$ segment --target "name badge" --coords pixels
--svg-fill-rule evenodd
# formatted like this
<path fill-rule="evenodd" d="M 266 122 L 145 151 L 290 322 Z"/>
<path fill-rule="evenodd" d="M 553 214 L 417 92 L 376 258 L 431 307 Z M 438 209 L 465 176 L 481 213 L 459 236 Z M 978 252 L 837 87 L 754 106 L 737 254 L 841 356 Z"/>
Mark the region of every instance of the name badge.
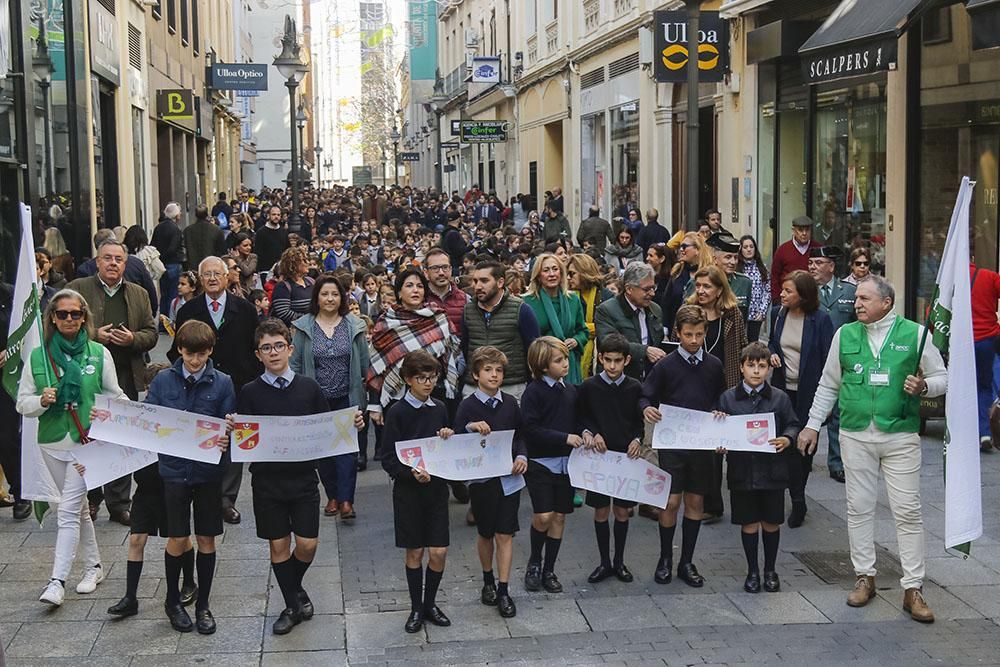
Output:
<path fill-rule="evenodd" d="M 890 381 L 889 371 L 886 369 L 881 369 L 877 368 L 870 371 L 869 380 L 869 384 L 872 386 L 888 386 Z"/>

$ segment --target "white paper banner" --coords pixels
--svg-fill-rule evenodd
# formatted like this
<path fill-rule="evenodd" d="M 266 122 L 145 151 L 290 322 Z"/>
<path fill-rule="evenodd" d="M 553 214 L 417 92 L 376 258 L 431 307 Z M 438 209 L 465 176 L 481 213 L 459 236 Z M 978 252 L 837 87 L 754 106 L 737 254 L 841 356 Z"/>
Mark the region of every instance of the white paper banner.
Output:
<path fill-rule="evenodd" d="M 652 437 L 652 447 L 656 449 L 713 450 L 722 447 L 730 451 L 742 451 L 768 453 L 775 453 L 775 447 L 768 442 L 777 436 L 774 413 L 766 413 L 746 415 L 732 415 L 722 420 L 716 419 L 712 413 L 692 410 L 660 404 L 659 409 L 663 418 L 655 425 Z"/>
<path fill-rule="evenodd" d="M 85 468 L 84 477 L 88 491 L 130 474 L 158 461 L 158 455 L 154 452 L 122 446 L 117 444 L 95 440 L 71 451 L 74 459 Z"/>
<path fill-rule="evenodd" d="M 668 473 L 642 459 L 631 459 L 624 453 L 608 451 L 602 454 L 592 450 L 581 448 L 573 449 L 569 458 L 568 469 L 571 483 L 574 488 L 597 492 L 615 498 L 666 508 L 672 479 Z"/>
<path fill-rule="evenodd" d="M 353 421 L 358 407 L 349 407 L 341 410 L 306 416 L 261 416 L 235 415 L 236 426 L 233 431 L 231 457 L 234 462 L 295 462 L 316 460 L 328 457 L 358 452 L 358 435 Z"/>
<path fill-rule="evenodd" d="M 92 438 L 124 446 L 212 464 L 219 463 L 222 453 L 216 444 L 219 438 L 224 437 L 226 425 L 224 420 L 170 408 L 120 399 L 111 399 L 99 396 L 95 402 L 96 413 L 88 435 Z"/>
<path fill-rule="evenodd" d="M 463 481 L 499 477 L 510 474 L 513 465 L 512 450 L 513 430 L 493 432 L 484 437 L 476 433 L 453 435 L 445 440 L 434 437 L 397 442 L 395 446 L 398 458 L 406 466 L 423 469 L 432 476 L 452 481 Z"/>

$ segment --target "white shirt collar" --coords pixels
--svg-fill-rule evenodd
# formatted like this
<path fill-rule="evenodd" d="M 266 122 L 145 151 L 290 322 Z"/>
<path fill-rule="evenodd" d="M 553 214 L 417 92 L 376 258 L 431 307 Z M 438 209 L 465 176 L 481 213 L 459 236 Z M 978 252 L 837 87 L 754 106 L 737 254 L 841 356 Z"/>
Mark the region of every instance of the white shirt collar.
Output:
<path fill-rule="evenodd" d="M 278 377 L 283 377 L 286 381 L 286 387 L 291 384 L 295 376 L 294 372 L 289 366 L 280 376 L 274 374 L 269 371 L 265 371 L 262 375 L 263 380 L 267 383 L 273 386 L 277 386 L 276 381 Z"/>
<path fill-rule="evenodd" d="M 542 375 L 542 379 L 549 387 L 553 387 L 557 385 L 557 384 L 561 386 L 565 386 L 564 380 L 557 380 L 550 377 L 546 375 Z"/>
<path fill-rule="evenodd" d="M 700 348 L 694 355 L 688 352 L 682 347 L 678 345 L 677 351 L 684 360 L 689 362 L 690 358 L 692 357 L 696 358 L 699 362 L 703 361 L 703 357 L 704 349 Z"/>
<path fill-rule="evenodd" d="M 599 375 L 602 380 L 609 385 L 613 384 L 619 386 L 624 382 L 625 378 L 625 374 L 623 372 L 616 380 L 612 381 L 607 374 L 606 371 L 602 371 Z"/>
<path fill-rule="evenodd" d="M 124 281 L 124 277 L 119 280 L 115 285 L 109 286 L 98 274 L 98 278 L 105 292 L 110 296 L 114 296 L 117 292 L 123 285 Z"/>
<path fill-rule="evenodd" d="M 793 244 L 798 251 L 802 254 L 809 252 L 811 245 L 811 240 L 805 244 L 800 244 L 794 239 L 792 239 Z"/>
<path fill-rule="evenodd" d="M 755 388 L 753 388 L 747 383 L 744 380 L 741 384 L 743 389 L 748 395 L 752 395 L 755 393 L 759 393 L 763 388 L 763 384 Z"/>
<path fill-rule="evenodd" d="M 435 404 L 431 398 L 429 398 L 424 402 L 420 401 L 408 391 L 404 395 L 404 400 L 410 405 L 416 409 L 419 409 L 423 407 L 433 407 Z"/>
<path fill-rule="evenodd" d="M 217 301 L 220 306 L 220 311 L 225 309 L 227 295 L 227 291 L 224 290 L 220 296 L 214 299 L 206 293 L 205 295 L 206 303 L 211 312 L 211 305 L 213 301 Z"/>
<path fill-rule="evenodd" d="M 473 393 L 474 396 L 484 404 L 488 404 L 489 400 L 495 399 L 502 402 L 502 395 L 500 391 L 497 392 L 495 396 L 490 396 L 481 390 L 477 388 Z"/>

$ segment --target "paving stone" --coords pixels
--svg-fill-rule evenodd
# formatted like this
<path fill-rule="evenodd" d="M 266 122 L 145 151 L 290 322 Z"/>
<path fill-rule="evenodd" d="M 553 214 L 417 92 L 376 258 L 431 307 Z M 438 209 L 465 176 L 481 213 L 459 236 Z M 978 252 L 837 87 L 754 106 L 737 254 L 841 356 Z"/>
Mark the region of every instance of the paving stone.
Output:
<path fill-rule="evenodd" d="M 100 631 L 102 624 L 98 622 L 78 621 L 46 621 L 22 624 L 6 649 L 7 658 L 40 658 L 85 656 L 89 654 Z"/>
<path fill-rule="evenodd" d="M 0 622 L 0 646 L 5 648 L 9 643 L 17 632 L 21 625 L 19 622 Z"/>
<path fill-rule="evenodd" d="M 518 608 L 516 617 L 506 620 L 511 637 L 527 637 L 550 634 L 561 634 L 588 631 L 590 628 L 585 617 L 574 600 L 546 600 L 538 598 L 521 597 L 515 600 Z"/>
<path fill-rule="evenodd" d="M 308 593 L 313 603 L 317 613 L 326 614 L 342 614 L 344 610 L 343 592 L 339 582 L 310 581 L 308 572 L 303 586 Z M 268 595 L 267 605 L 268 613 L 277 616 L 285 607 L 283 596 L 276 582 L 272 582 Z"/>
<path fill-rule="evenodd" d="M 724 626 L 750 624 L 750 622 L 740 610 L 725 594 L 717 593 L 703 596 L 677 595 L 654 595 L 651 600 L 663 611 L 668 624 L 679 627 L 690 626 Z"/>
<path fill-rule="evenodd" d="M 345 626 L 344 617 L 340 615 L 324 614 L 316 614 L 313 618 L 298 625 L 289 634 L 281 636 L 274 635 L 270 628 L 277 619 L 277 615 L 267 617 L 264 627 L 264 639 L 263 648 L 264 652 L 290 652 L 317 650 L 345 649 Z"/>
<path fill-rule="evenodd" d="M 751 623 L 756 625 L 824 623 L 831 622 L 825 616 L 797 592 L 784 592 L 771 594 L 765 593 L 755 594 L 743 593 L 728 593 L 727 596 Z"/>
<path fill-rule="evenodd" d="M 926 558 L 926 577 L 940 585 L 948 587 L 959 585 L 979 585 L 1000 584 L 1000 573 L 973 559 L 964 560 L 950 556 L 942 558 Z"/>
<path fill-rule="evenodd" d="M 174 655 L 135 656 L 130 663 L 130 667 L 178 667 L 178 665 L 192 665 L 208 667 L 247 667 L 258 664 L 260 660 L 260 654 L 256 652 L 248 653 L 205 652 L 188 654 L 182 656 Z"/>
<path fill-rule="evenodd" d="M 473 640 L 505 639 L 510 637 L 510 632 L 504 620 L 499 614 L 496 607 L 485 606 L 478 602 L 451 606 L 442 606 L 442 610 L 448 615 L 452 622 L 451 627 L 439 627 L 429 623 L 425 623 L 425 629 L 429 642 L 435 643 L 448 642 L 465 642 Z"/>
<path fill-rule="evenodd" d="M 19 667 L 127 667 L 132 663 L 133 657 L 125 655 L 126 656 L 115 656 L 44 658 L 30 658 L 18 659 L 15 664 L 13 660 L 9 664 Z"/>
<path fill-rule="evenodd" d="M 1000 585 L 984 585 L 982 586 L 949 586 L 947 590 L 984 616 L 991 618 L 1000 617 Z"/>
<path fill-rule="evenodd" d="M 936 620 L 980 619 L 982 614 L 969 605 L 941 587 L 929 582 L 924 585 L 924 596 L 928 604 L 935 615 Z M 895 587 L 888 590 L 879 590 L 878 595 L 894 607 L 901 610 L 904 592 Z"/>
<path fill-rule="evenodd" d="M 338 651 L 308 651 L 265 653 L 261 661 L 261 667 L 347 667 L 348 659 L 346 650 Z"/>
<path fill-rule="evenodd" d="M 846 604 L 846 598 L 849 591 L 831 587 L 825 589 L 801 591 L 801 595 L 825 616 L 835 623 L 845 622 L 852 623 L 867 621 L 883 621 L 898 620 L 903 618 L 901 611 L 889 604 L 882 598 L 877 596 L 864 607 L 860 608 L 852 608 Z"/>
<path fill-rule="evenodd" d="M 104 623 L 91 654 L 96 655 L 130 655 L 153 654 L 176 654 L 181 634 L 173 630 L 165 616 L 162 620 L 140 620 L 133 617 L 125 619 L 115 620 Z"/>
<path fill-rule="evenodd" d="M 633 595 L 613 598 L 595 598 L 577 601 L 591 628 L 595 632 L 630 629 L 630 628 L 661 627 L 669 623 L 662 610 L 649 596 L 637 596 Z"/>
<path fill-rule="evenodd" d="M 215 634 L 206 636 L 200 635 L 196 632 L 182 634 L 176 653 L 183 654 L 236 653 L 249 653 L 260 654 L 265 621 L 263 617 L 237 618 L 224 618 L 216 616 L 218 629 Z"/>
<path fill-rule="evenodd" d="M 346 620 L 346 636 L 348 652 L 352 652 L 356 648 L 384 648 L 388 647 L 420 645 L 426 643 L 426 636 L 424 631 L 412 634 L 406 633 L 403 627 L 408 616 L 408 611 L 359 614 L 347 615 Z"/>

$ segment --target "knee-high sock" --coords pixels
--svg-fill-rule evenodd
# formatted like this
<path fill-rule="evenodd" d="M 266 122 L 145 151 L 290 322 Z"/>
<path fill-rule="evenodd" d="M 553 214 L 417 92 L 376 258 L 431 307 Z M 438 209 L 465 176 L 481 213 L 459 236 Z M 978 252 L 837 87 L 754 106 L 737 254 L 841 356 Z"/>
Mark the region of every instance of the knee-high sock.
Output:
<path fill-rule="evenodd" d="M 180 603 L 180 599 L 179 580 L 182 567 L 183 556 L 173 556 L 165 551 L 164 556 L 166 586 L 167 584 L 166 605 L 172 606 Z"/>
<path fill-rule="evenodd" d="M 741 532 L 741 539 L 747 563 L 748 573 L 759 573 L 758 559 L 759 532 L 749 533 Z"/>
<path fill-rule="evenodd" d="M 144 564 L 142 560 L 136 561 L 128 560 L 127 565 L 126 590 L 126 596 L 132 599 L 136 599 L 137 595 L 137 590 Z"/>
<path fill-rule="evenodd" d="M 607 566 L 611 566 L 610 553 L 610 529 L 608 521 L 594 522 L 599 555 L 601 559 L 601 564 Z"/>
<path fill-rule="evenodd" d="M 538 531 L 532 526 L 530 529 L 530 551 L 529 564 L 540 564 L 542 560 L 542 552 L 547 536 L 545 532 Z"/>
<path fill-rule="evenodd" d="M 558 538 L 546 537 L 545 544 L 545 552 L 543 568 L 543 572 L 554 572 L 554 567 L 558 554 L 561 545 L 562 539 Z"/>
<path fill-rule="evenodd" d="M 411 600 L 411 611 L 418 612 L 422 610 L 423 596 L 423 567 L 414 568 L 406 567 L 405 569 L 406 577 L 409 593 Z"/>
<path fill-rule="evenodd" d="M 682 550 L 680 564 L 691 563 L 701 525 L 701 519 L 691 519 L 684 517 L 682 524 Z"/>
<path fill-rule="evenodd" d="M 307 571 L 311 565 L 311 562 L 306 562 L 298 559 L 296 555 L 293 553 L 291 560 L 295 566 L 297 591 L 304 591 L 302 584 L 303 579 Z"/>
<path fill-rule="evenodd" d="M 296 584 L 296 576 L 295 567 L 291 559 L 280 562 L 272 562 L 271 565 L 276 580 L 281 591 L 287 608 L 294 609 L 298 608 L 298 592 Z"/>
<path fill-rule="evenodd" d="M 434 571 L 428 564 L 425 574 L 425 581 L 423 601 L 424 608 L 428 608 L 433 607 L 436 603 L 436 597 L 441 580 L 443 576 L 443 572 Z"/>
<path fill-rule="evenodd" d="M 616 521 L 614 523 L 614 537 L 615 541 L 614 552 L 614 565 L 619 566 L 623 564 L 624 553 L 629 525 L 628 521 Z"/>
<path fill-rule="evenodd" d="M 182 554 L 182 562 L 183 584 L 189 587 L 194 584 L 195 580 L 194 574 L 195 560 L 195 551 L 193 547 Z"/>
<path fill-rule="evenodd" d="M 665 527 L 663 526 L 659 526 L 660 550 L 660 559 L 672 560 L 672 550 L 673 542 L 676 526 Z"/>
<path fill-rule="evenodd" d="M 775 571 L 776 558 L 778 552 L 780 537 L 780 529 L 773 532 L 763 531 L 763 546 L 765 561 L 764 569 L 766 572 Z"/>
<path fill-rule="evenodd" d="M 196 557 L 198 585 L 198 594 L 196 606 L 196 610 L 207 609 L 213 581 L 216 562 L 216 553 L 203 553 L 199 551 Z"/>

